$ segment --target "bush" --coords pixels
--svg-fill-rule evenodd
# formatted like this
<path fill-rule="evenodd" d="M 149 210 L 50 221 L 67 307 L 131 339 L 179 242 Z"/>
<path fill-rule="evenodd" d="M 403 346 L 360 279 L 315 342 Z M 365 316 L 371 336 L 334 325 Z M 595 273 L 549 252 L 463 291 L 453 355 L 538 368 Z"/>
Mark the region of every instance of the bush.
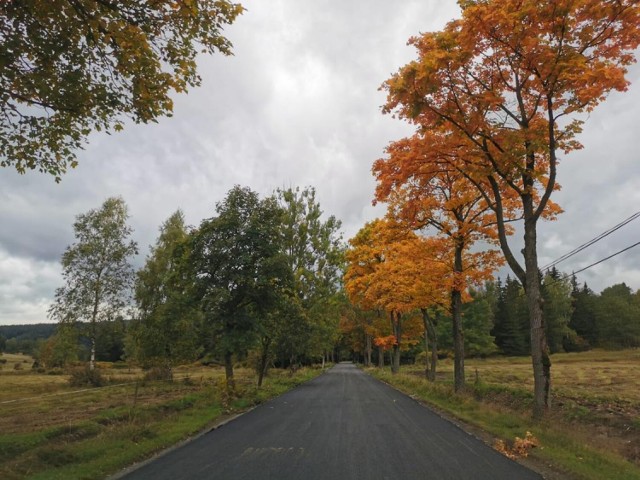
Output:
<path fill-rule="evenodd" d="M 3 358 L 0 358 L 0 364 L 5 364 L 7 363 L 7 359 Z"/>
<path fill-rule="evenodd" d="M 100 387 L 105 385 L 106 381 L 98 369 L 91 370 L 88 365 L 85 368 L 73 370 L 70 377 L 69 382 L 70 385 L 76 387 Z"/>

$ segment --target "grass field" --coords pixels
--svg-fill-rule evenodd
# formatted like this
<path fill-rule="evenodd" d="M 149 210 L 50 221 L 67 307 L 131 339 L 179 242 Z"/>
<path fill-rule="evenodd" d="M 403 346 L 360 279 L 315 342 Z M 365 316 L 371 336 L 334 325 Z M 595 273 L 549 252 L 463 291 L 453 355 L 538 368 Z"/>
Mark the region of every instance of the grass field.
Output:
<path fill-rule="evenodd" d="M 539 465 L 552 464 L 554 472 L 560 472 L 557 478 L 596 479 L 640 479 L 640 349 L 613 352 L 599 351 L 552 355 L 552 379 L 553 407 L 547 418 L 540 422 L 534 422 L 531 417 L 533 380 L 531 364 L 529 358 L 510 358 L 468 359 L 465 363 L 467 390 L 462 394 L 454 394 L 452 390 L 453 365 L 450 360 L 441 361 L 436 383 L 427 382 L 423 377 L 424 366 L 403 366 L 401 374 L 393 376 L 386 370 L 369 369 L 372 374 L 466 422 L 481 428 L 508 445 L 513 444 L 515 437 L 523 438 L 528 430 L 540 440 L 540 447 L 533 450 L 532 455 Z"/>
<path fill-rule="evenodd" d="M 240 368 L 236 369 L 237 394 L 230 396 L 225 393 L 222 369 L 197 365 L 175 369 L 173 382 L 161 381 L 142 381 L 142 371 L 134 369 L 114 369 L 103 363 L 101 371 L 108 380 L 107 386 L 99 388 L 79 388 L 69 386 L 68 375 L 50 375 L 33 373 L 30 368 L 15 370 L 9 363 L 30 361 L 29 357 L 4 355 L 7 361 L 0 375 L 0 476 L 3 480 L 32 479 L 100 479 L 200 431 L 205 427 L 275 396 L 321 373 L 320 369 L 301 369 L 292 376 L 287 372 L 273 370 L 260 390 L 255 387 L 253 371 Z"/>

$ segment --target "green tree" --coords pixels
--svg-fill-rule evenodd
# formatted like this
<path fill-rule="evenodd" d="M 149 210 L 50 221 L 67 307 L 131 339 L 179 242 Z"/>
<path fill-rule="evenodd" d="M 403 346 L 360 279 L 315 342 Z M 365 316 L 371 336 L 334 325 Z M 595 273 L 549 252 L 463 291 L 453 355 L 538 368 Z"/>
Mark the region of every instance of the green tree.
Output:
<path fill-rule="evenodd" d="M 571 292 L 572 292 L 571 280 L 562 276 L 555 268 L 545 274 L 543 278 L 542 291 L 542 295 L 544 302 L 545 327 L 548 345 L 551 353 L 557 353 L 564 350 L 564 346 L 567 340 L 575 336 L 575 332 L 569 326 L 573 309 Z"/>
<path fill-rule="evenodd" d="M 94 369 L 96 356 L 96 341 L 99 333 L 98 324 L 102 322 L 112 322 L 123 315 L 130 302 L 130 295 L 134 277 L 134 271 L 129 261 L 131 256 L 137 253 L 137 243 L 129 239 L 132 229 L 127 225 L 128 213 L 127 206 L 122 198 L 108 198 L 99 209 L 93 209 L 86 213 L 78 215 L 74 224 L 76 242 L 67 248 L 62 257 L 63 277 L 65 285 L 57 289 L 54 302 L 49 309 L 49 317 L 60 323 L 73 324 L 80 322 L 87 322 L 86 334 L 90 342 L 90 368 Z"/>
<path fill-rule="evenodd" d="M 6 347 L 6 339 L 4 336 L 0 335 L 0 354 L 1 354 L 5 351 Z"/>
<path fill-rule="evenodd" d="M 284 212 L 281 225 L 284 252 L 293 276 L 293 293 L 296 297 L 295 303 L 300 307 L 295 309 L 289 308 L 288 314 L 282 317 L 282 321 L 294 323 L 281 329 L 277 343 L 281 353 L 289 353 L 289 363 L 294 363 L 299 355 L 305 353 L 310 356 L 324 356 L 327 351 L 332 349 L 338 339 L 338 329 L 341 305 L 339 297 L 344 264 L 344 246 L 340 232 L 341 222 L 331 215 L 325 220 L 314 188 L 308 187 L 302 189 L 278 189 L 276 195 L 279 204 Z"/>
<path fill-rule="evenodd" d="M 74 325 L 63 323 L 59 324 L 55 334 L 45 341 L 42 342 L 36 352 L 36 363 L 41 367 L 46 369 L 59 368 L 63 368 L 69 363 L 78 360 L 78 333 Z"/>
<path fill-rule="evenodd" d="M 135 298 L 139 313 L 133 323 L 130 334 L 133 343 L 131 355 L 144 366 L 162 368 L 170 379 L 175 364 L 196 359 L 201 346 L 199 333 L 200 323 L 200 313 L 192 294 L 192 279 L 185 268 L 189 253 L 188 246 L 189 236 L 185 226 L 183 214 L 179 209 L 167 219 L 160 228 L 160 235 L 147 258 L 145 266 L 138 272 L 135 288 Z"/>
<path fill-rule="evenodd" d="M 68 165 L 76 166 L 75 150 L 81 148 L 91 131 L 123 129 L 125 117 L 143 124 L 172 113 L 171 91 L 182 92 L 201 83 L 196 68 L 196 55 L 201 52 L 231 54 L 231 43 L 221 34 L 224 26 L 232 23 L 244 8 L 227 0 L 156 0 L 152 2 L 128 0 L 51 0 L 46 2 L 28 0 L 1 3 L 0 12 L 0 166 L 14 166 L 21 174 L 31 168 L 54 175 L 58 182 Z"/>
<path fill-rule="evenodd" d="M 572 278 L 572 300 L 573 310 L 569 326 L 576 332 L 577 336 L 572 345 L 567 345 L 567 350 L 584 350 L 597 344 L 598 338 L 596 320 L 596 304 L 598 299 L 596 294 L 590 289 L 586 283 L 580 289 L 574 275 Z"/>
<path fill-rule="evenodd" d="M 632 294 L 631 290 L 624 282 L 604 289 L 601 293 L 596 305 L 596 330 L 598 335 L 597 342 L 598 346 L 609 348 L 631 348 L 640 346 L 640 303 L 637 295 Z"/>
<path fill-rule="evenodd" d="M 191 266 L 195 281 L 196 294 L 204 314 L 204 321 L 212 336 L 214 350 L 224 358 L 227 386 L 234 389 L 233 368 L 233 355 L 245 352 L 255 345 L 261 326 L 261 320 L 277 303 L 281 290 L 290 285 L 290 272 L 282 251 L 280 226 L 282 211 L 272 197 L 260 201 L 258 194 L 249 189 L 235 186 L 216 207 L 217 216 L 204 220 L 192 236 Z"/>
<path fill-rule="evenodd" d="M 465 351 L 468 356 L 485 356 L 493 354 L 497 351 L 497 347 L 495 343 L 495 339 L 490 333 L 494 324 L 494 315 L 491 304 L 492 300 L 491 296 L 491 292 L 483 289 L 470 289 L 469 292 L 473 301 L 463 304 L 462 311 L 465 334 L 464 340 L 465 342 Z"/>
<path fill-rule="evenodd" d="M 530 351 L 529 321 L 527 304 L 523 289 L 521 285 L 517 280 L 507 276 L 505 284 L 498 283 L 498 298 L 496 306 L 495 322 L 494 327 L 491 333 L 495 338 L 495 342 L 502 352 L 507 355 L 528 355 Z"/>

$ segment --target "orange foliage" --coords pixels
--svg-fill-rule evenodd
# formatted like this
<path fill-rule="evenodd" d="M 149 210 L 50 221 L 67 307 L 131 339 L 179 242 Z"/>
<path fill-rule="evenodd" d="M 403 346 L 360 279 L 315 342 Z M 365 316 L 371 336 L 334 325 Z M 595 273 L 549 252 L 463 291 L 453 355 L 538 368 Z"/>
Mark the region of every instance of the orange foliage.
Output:
<path fill-rule="evenodd" d="M 511 448 L 504 441 L 499 439 L 495 441 L 494 448 L 501 453 L 511 459 L 522 458 L 526 458 L 528 455 L 531 449 L 539 446 L 539 441 L 531 432 L 527 431 L 524 439 L 516 436 Z"/>
<path fill-rule="evenodd" d="M 566 153 L 582 147 L 575 137 L 581 130 L 582 120 L 570 118 L 577 113 L 591 111 L 612 90 L 626 90 L 628 83 L 625 78 L 626 66 L 634 62 L 634 51 L 640 43 L 640 6 L 636 0 L 605 1 L 601 0 L 557 0 L 549 3 L 536 0 L 507 0 L 483 2 L 461 0 L 462 18 L 451 22 L 440 32 L 426 33 L 409 41 L 418 49 L 419 59 L 409 63 L 383 85 L 389 94 L 384 111 L 393 112 L 419 126 L 419 134 L 408 142 L 423 142 L 422 154 L 435 158 L 462 173 L 485 193 L 484 199 L 495 211 L 503 208 L 501 195 L 522 200 L 520 208 L 524 215 L 530 208 L 532 217 L 554 218 L 562 210 L 550 200 L 551 193 L 560 187 L 556 184 L 557 149 Z M 378 188 L 382 195 L 387 187 L 383 184 Z"/>
<path fill-rule="evenodd" d="M 404 313 L 438 304 L 442 304 L 447 283 L 453 280 L 446 275 L 448 258 L 442 243 L 438 239 L 421 237 L 396 222 L 386 219 L 379 219 L 365 225 L 350 242 L 351 246 L 347 253 L 347 267 L 344 279 L 346 291 L 352 303 L 364 309 Z"/>

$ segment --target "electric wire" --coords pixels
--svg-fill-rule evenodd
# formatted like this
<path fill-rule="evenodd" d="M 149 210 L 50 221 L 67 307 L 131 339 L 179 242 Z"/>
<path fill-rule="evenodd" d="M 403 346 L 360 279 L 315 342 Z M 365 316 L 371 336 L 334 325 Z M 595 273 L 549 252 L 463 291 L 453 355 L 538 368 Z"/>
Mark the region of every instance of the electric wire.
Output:
<path fill-rule="evenodd" d="M 640 210 L 626 219 L 597 236 L 563 255 L 545 266 L 541 267 L 542 270 L 547 270 L 566 260 L 599 241 L 621 228 L 632 221 L 640 217 Z"/>
<path fill-rule="evenodd" d="M 574 275 L 578 273 L 580 273 L 590 268 L 610 259 L 639 245 L 640 245 L 640 242 L 636 242 L 636 243 L 629 246 L 619 251 L 592 264 L 574 272 L 573 273 Z"/>

